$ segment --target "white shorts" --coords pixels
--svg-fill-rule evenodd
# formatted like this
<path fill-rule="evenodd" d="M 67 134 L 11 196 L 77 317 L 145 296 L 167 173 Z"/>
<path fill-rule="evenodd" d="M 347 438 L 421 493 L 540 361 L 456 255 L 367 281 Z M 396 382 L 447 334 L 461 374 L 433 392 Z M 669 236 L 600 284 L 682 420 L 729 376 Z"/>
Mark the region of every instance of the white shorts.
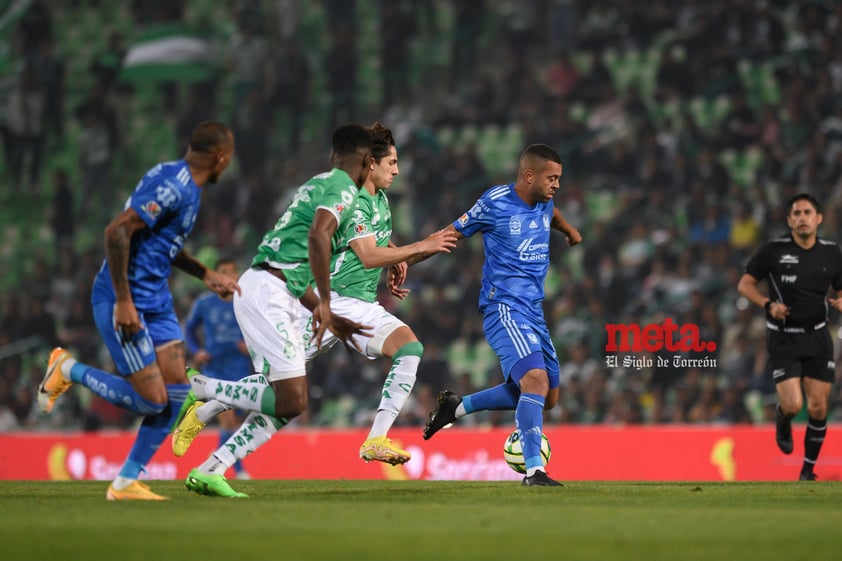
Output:
<path fill-rule="evenodd" d="M 353 341 L 367 358 L 372 359 L 382 356 L 382 346 L 387 337 L 400 327 L 407 326 L 404 322 L 387 311 L 379 304 L 375 302 L 367 302 L 356 298 L 341 296 L 331 291 L 331 307 L 332 313 L 372 328 L 367 330 L 372 335 L 366 336 L 356 335 L 352 337 Z M 317 350 L 315 344 L 311 343 L 312 335 L 312 315 L 308 313 L 309 317 L 305 327 L 305 338 L 308 343 L 306 347 L 306 361 L 311 360 L 315 355 L 328 349 L 340 340 L 328 330 L 323 337 L 321 351 Z"/>
<path fill-rule="evenodd" d="M 270 382 L 299 377 L 306 375 L 305 326 L 311 318 L 310 313 L 286 287 L 286 283 L 268 272 L 249 268 L 239 278 L 242 295 L 235 293 L 233 302 L 235 315 L 252 358 L 255 371 L 264 374 Z"/>

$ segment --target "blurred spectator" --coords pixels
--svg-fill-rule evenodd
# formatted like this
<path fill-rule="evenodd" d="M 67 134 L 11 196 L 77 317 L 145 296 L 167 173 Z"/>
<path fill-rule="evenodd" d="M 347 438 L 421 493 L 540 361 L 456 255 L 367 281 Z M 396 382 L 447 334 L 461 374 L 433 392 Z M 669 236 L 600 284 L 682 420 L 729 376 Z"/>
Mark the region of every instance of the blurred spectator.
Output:
<path fill-rule="evenodd" d="M 46 92 L 38 80 L 33 67 L 28 64 L 19 78 L 19 82 L 9 95 L 6 110 L 7 128 L 11 145 L 10 164 L 11 177 L 15 187 L 20 193 L 27 192 L 26 185 L 37 191 L 39 187 L 38 183 L 42 169 L 42 160 L 44 145 L 44 130 L 46 99 Z M 27 179 L 28 183 L 24 184 L 23 168 L 27 168 Z"/>

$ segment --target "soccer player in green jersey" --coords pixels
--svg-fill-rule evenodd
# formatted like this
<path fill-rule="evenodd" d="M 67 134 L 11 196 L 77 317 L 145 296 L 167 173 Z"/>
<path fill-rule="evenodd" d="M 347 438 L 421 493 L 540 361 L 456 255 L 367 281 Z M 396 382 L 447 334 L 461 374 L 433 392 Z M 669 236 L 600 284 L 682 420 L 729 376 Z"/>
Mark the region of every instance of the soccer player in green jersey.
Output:
<path fill-rule="evenodd" d="M 369 175 L 356 201 L 350 221 L 341 225 L 334 238 L 336 249 L 331 259 L 331 292 L 329 299 L 333 313 L 370 327 L 366 332 L 356 332 L 349 338 L 354 347 L 370 358 L 385 356 L 392 358 L 393 364 L 384 386 L 380 406 L 369 436 L 360 449 L 360 457 L 367 461 L 376 460 L 396 465 L 410 460 L 409 454 L 393 445 L 386 435 L 411 391 L 423 347 L 409 327 L 375 302 L 377 286 L 383 267 L 396 266 L 395 274 L 400 274 L 405 259 L 451 250 L 457 236 L 439 231 L 416 243 L 397 248 L 391 241 L 391 214 L 385 192 L 398 174 L 397 153 L 391 132 L 378 123 L 368 129 L 373 138 L 373 160 L 369 166 Z M 234 462 L 257 449 L 282 425 L 266 407 L 265 385 L 249 377 L 233 384 L 212 380 L 208 385 L 199 376 L 194 388 L 200 401 L 185 415 L 173 436 L 173 449 L 177 456 L 183 455 L 198 432 L 215 415 L 229 407 L 243 408 L 253 412 L 236 433 L 201 465 L 192 471 L 186 485 L 192 490 L 211 495 L 238 496 L 220 477 Z M 315 321 L 301 323 L 306 361 L 341 339 L 333 332 L 325 332 L 320 342 Z M 393 286 L 393 292 L 399 297 L 405 296 L 406 292 Z M 201 485 L 202 481 L 221 481 L 225 484 Z"/>

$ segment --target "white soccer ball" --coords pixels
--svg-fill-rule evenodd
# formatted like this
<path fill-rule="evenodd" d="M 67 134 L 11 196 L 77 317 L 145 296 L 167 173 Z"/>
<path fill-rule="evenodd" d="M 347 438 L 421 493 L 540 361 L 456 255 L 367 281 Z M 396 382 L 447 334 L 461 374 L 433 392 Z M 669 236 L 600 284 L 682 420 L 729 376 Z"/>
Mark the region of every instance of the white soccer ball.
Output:
<path fill-rule="evenodd" d="M 521 446 L 520 432 L 516 430 L 508 436 L 505 442 L 503 451 L 505 460 L 509 466 L 516 472 L 522 474 L 526 474 L 526 469 Z M 546 466 L 551 456 L 551 447 L 546 435 L 542 433 L 541 448 L 541 454 L 543 465 Z"/>

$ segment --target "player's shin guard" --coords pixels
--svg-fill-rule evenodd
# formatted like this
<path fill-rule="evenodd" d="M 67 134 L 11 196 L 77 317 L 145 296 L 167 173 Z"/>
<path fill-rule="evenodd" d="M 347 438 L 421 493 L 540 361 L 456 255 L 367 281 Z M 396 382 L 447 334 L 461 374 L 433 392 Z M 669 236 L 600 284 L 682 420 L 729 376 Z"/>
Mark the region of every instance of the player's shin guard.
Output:
<path fill-rule="evenodd" d="M 160 415 L 168 404 L 158 404 L 147 400 L 138 394 L 129 382 L 123 377 L 110 373 L 76 362 L 71 369 L 70 375 L 71 381 L 81 384 L 103 399 L 117 406 L 131 411 L 140 415 Z"/>
<path fill-rule="evenodd" d="M 515 414 L 516 423 L 521 435 L 521 443 L 527 475 L 532 475 L 537 467 L 543 469 L 543 461 L 541 455 L 541 446 L 543 415 L 543 410 L 545 402 L 545 397 L 537 394 L 523 393 L 519 398 Z"/>
<path fill-rule="evenodd" d="M 178 413 L 190 389 L 189 384 L 167 384 L 167 390 L 169 402 L 162 413 L 145 417 L 141 425 L 129 455 L 119 474 L 122 478 L 131 479 L 137 479 L 140 473 L 152 458 L 162 442 L 167 438 Z"/>
<path fill-rule="evenodd" d="M 827 419 L 815 419 L 809 417 L 804 442 L 805 450 L 802 473 L 812 473 L 815 464 L 817 460 L 826 434 L 827 426 Z"/>
<path fill-rule="evenodd" d="M 243 459 L 271 439 L 275 432 L 287 424 L 289 420 L 281 419 L 259 413 L 251 413 L 242 424 L 210 458 L 198 468 L 200 472 L 212 475 L 222 475 L 239 460 Z"/>
<path fill-rule="evenodd" d="M 420 342 L 414 341 L 403 346 L 392 356 L 392 365 L 383 386 L 381 398 L 373 425 L 368 438 L 386 435 L 409 397 L 416 380 L 416 374 L 423 352 L 423 346 Z"/>

